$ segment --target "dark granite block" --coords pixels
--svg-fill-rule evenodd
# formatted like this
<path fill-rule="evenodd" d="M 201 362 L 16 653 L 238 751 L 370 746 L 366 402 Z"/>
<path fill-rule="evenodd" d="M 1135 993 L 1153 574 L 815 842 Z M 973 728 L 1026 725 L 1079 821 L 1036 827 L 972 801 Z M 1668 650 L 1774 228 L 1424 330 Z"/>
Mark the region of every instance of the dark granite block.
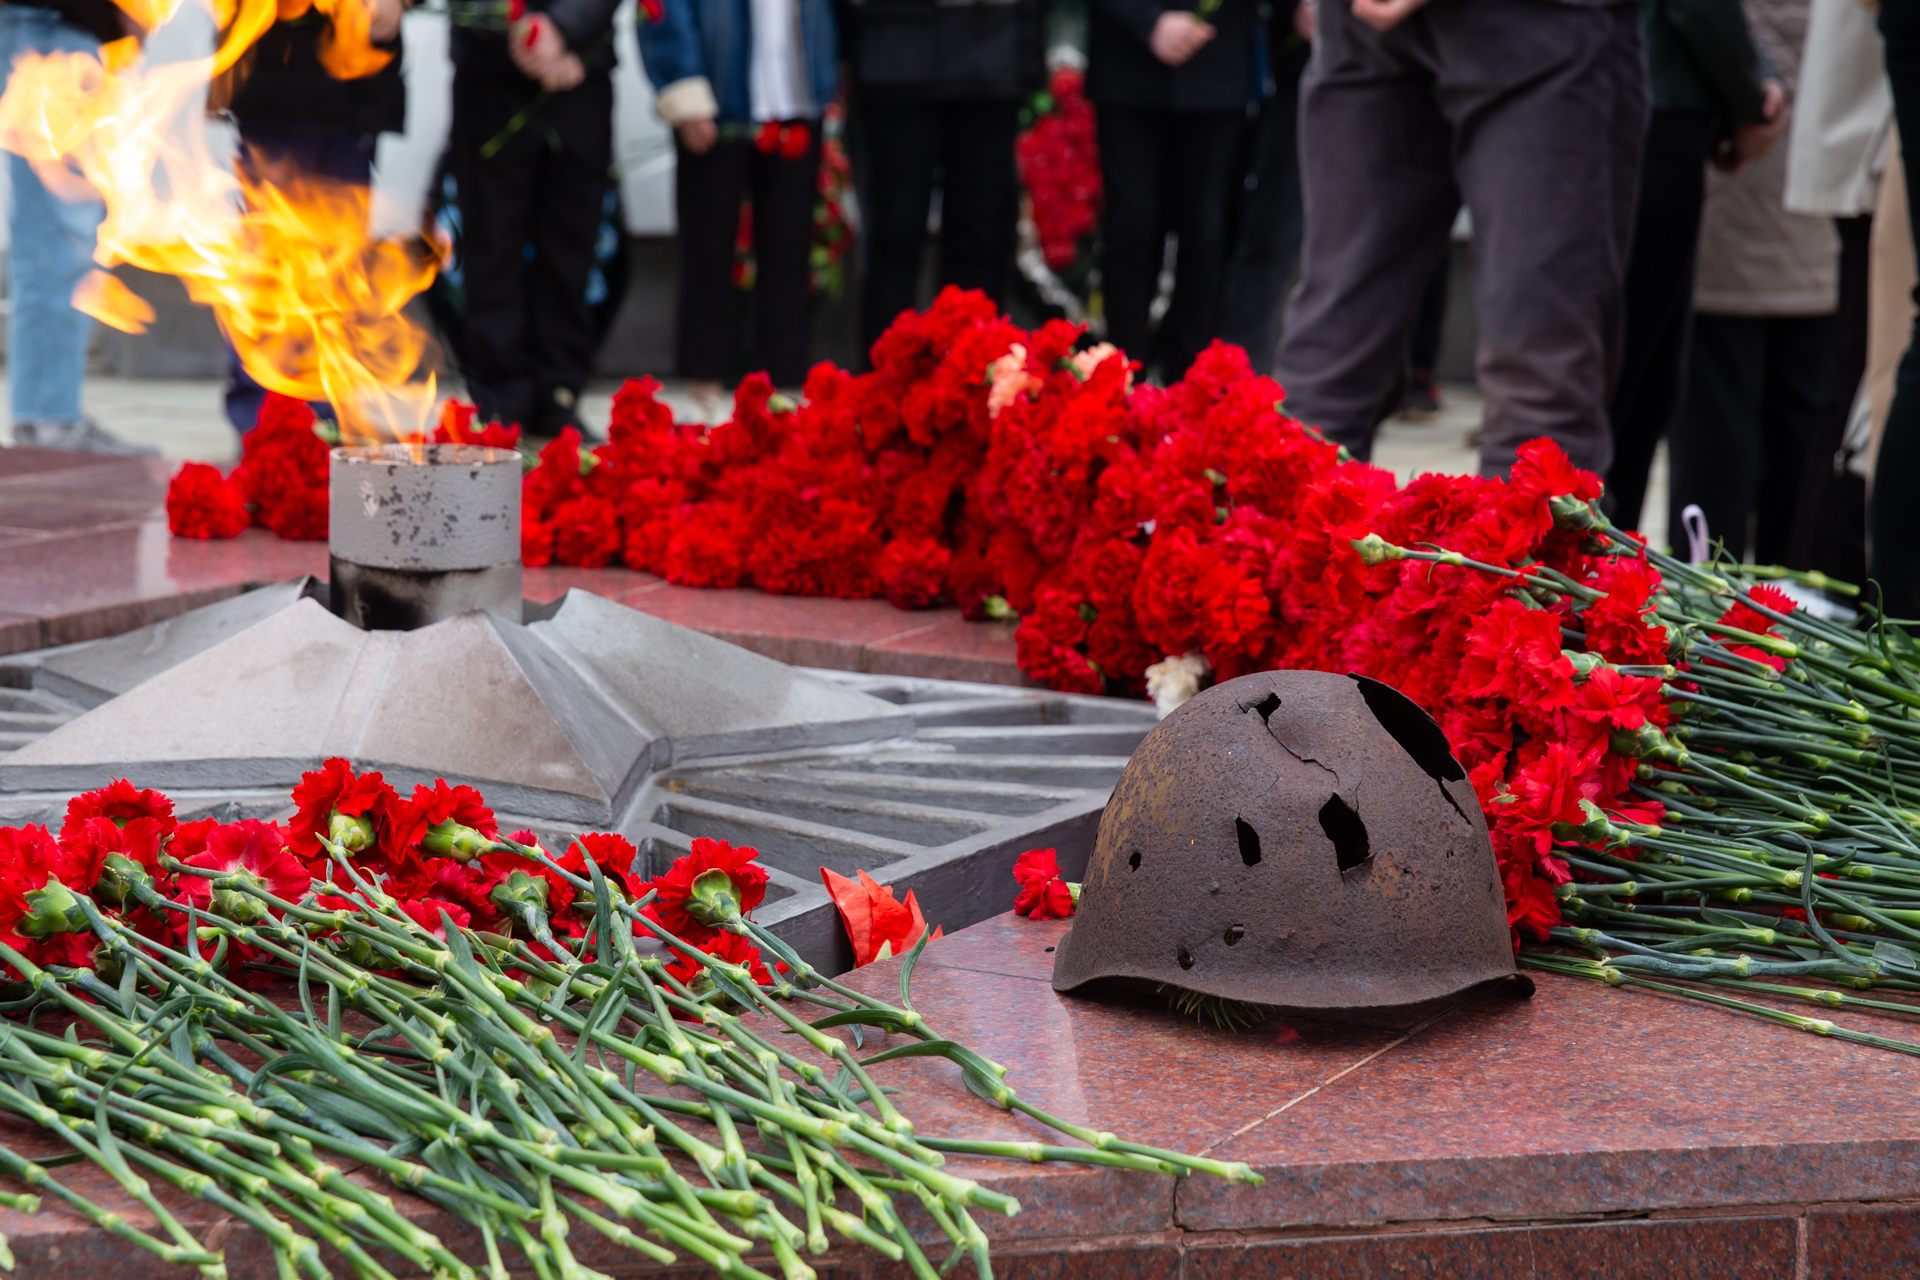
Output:
<path fill-rule="evenodd" d="M 1795 1273 L 1797 1221 L 1787 1216 L 1642 1221 L 1541 1228 L 1530 1231 L 1534 1280 L 1791 1280 Z"/>
<path fill-rule="evenodd" d="M 1811 1210 L 1807 1216 L 1807 1257 L 1806 1280 L 1873 1280 L 1920 1275 L 1920 1205 L 1895 1205 Z"/>
<path fill-rule="evenodd" d="M 1376 1236 L 1288 1239 L 1196 1245 L 1188 1251 L 1185 1280 L 1370 1280 L 1527 1280 L 1534 1275 L 1527 1231 L 1520 1230 L 1410 1233 Z"/>

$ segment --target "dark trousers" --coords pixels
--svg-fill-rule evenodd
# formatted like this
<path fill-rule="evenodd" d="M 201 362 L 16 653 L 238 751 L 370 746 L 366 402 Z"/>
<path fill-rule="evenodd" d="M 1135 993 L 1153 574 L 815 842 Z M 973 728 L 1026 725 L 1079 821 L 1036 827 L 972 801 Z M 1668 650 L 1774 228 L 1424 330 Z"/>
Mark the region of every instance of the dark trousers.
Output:
<path fill-rule="evenodd" d="M 701 156 L 676 143 L 677 167 L 675 196 L 679 230 L 679 271 L 676 298 L 675 367 L 681 377 L 727 381 L 734 371 L 740 293 L 732 281 L 742 199 L 751 198 L 754 259 L 752 363 L 781 387 L 796 387 L 806 379 L 809 348 L 808 274 L 820 151 L 819 122 L 810 121 L 808 151 L 794 160 L 759 150 L 749 138 L 726 138 Z"/>
<path fill-rule="evenodd" d="M 1825 408 L 1804 468 L 1786 563 L 1796 568 L 1820 571 L 1843 582 L 1862 584 L 1866 570 L 1866 488 L 1864 479 L 1848 469 L 1842 449 L 1866 363 L 1868 339 L 1871 216 L 1835 219 L 1841 240 L 1840 285 L 1834 326 L 1832 363 Z"/>
<path fill-rule="evenodd" d="M 1216 333 L 1228 249 L 1226 220 L 1234 160 L 1245 118 L 1243 112 L 1182 112 L 1098 104 L 1097 123 L 1105 205 L 1101 266 L 1108 337 L 1132 358 L 1150 366 L 1157 362 L 1164 382 L 1176 381 Z M 1150 317 L 1170 231 L 1178 238 L 1173 295 L 1154 347 Z"/>
<path fill-rule="evenodd" d="M 595 333 L 586 290 L 611 167 L 612 84 L 606 73 L 590 73 L 583 85 L 551 97 L 514 128 L 515 115 L 533 103 L 539 91 L 530 80 L 456 68 L 449 153 L 461 210 L 466 338 L 464 375 L 481 413 L 540 432 L 555 420 L 570 417 L 573 400 L 590 375 Z M 490 157 L 480 154 L 497 140 L 499 146 Z"/>
<path fill-rule="evenodd" d="M 1265 373 L 1272 367 L 1282 301 L 1298 261 L 1302 230 L 1300 179 L 1297 151 L 1299 85 L 1311 48 L 1303 44 L 1277 51 L 1274 62 L 1275 93 L 1262 104 L 1259 117 L 1252 127 L 1252 139 L 1223 288 L 1219 333 L 1224 340 L 1240 346 L 1247 351 L 1255 371 Z"/>
<path fill-rule="evenodd" d="M 1009 300 L 1015 251 L 1019 192 L 1014 157 L 1019 105 L 1012 101 L 917 102 L 864 94 L 860 103 L 866 159 L 861 209 L 866 220 L 865 273 L 861 301 L 862 349 L 866 350 L 902 311 L 917 308 L 922 255 L 937 172 L 941 191 L 938 284 L 981 290 L 1005 311 Z"/>
<path fill-rule="evenodd" d="M 1893 618 L 1920 618 L 1920 502 L 1914 499 L 1920 485 L 1920 319 L 1916 320 L 1916 337 L 1910 342 L 1896 374 L 1895 394 L 1882 435 L 1869 508 L 1869 575 L 1878 585 L 1883 607 Z M 1920 5 L 1899 3 L 1882 5 L 1879 16 L 1906 173 L 1909 207 L 1916 240 L 1920 243 Z"/>
<path fill-rule="evenodd" d="M 1620 372 L 1608 410 L 1614 445 L 1613 462 L 1604 479 L 1610 518 L 1623 529 L 1639 529 L 1652 460 L 1660 440 L 1666 435 L 1680 401 L 1705 188 L 1705 162 L 1713 138 L 1711 114 L 1706 111 L 1653 111 L 1649 121 L 1625 285 L 1625 330 Z M 1670 538 L 1678 545 L 1680 530 L 1670 525 Z"/>
<path fill-rule="evenodd" d="M 1577 464 L 1605 473 L 1611 453 L 1605 410 L 1618 360 L 1622 290 L 1648 106 L 1637 5 L 1563 6 L 1532 0 L 1435 0 L 1383 35 L 1355 19 L 1344 0 L 1319 0 L 1317 38 L 1302 88 L 1300 137 L 1305 223 L 1300 282 L 1289 299 L 1275 368 L 1292 411 L 1365 459 L 1379 422 L 1391 411 L 1418 299 L 1447 248 L 1448 234 L 1463 197 L 1472 214 L 1474 294 L 1480 329 L 1476 377 L 1486 397 L 1482 472 L 1503 475 L 1521 443 L 1543 435 L 1559 442 Z"/>
<path fill-rule="evenodd" d="M 238 129 L 241 148 L 237 161 L 244 177 L 257 175 L 269 181 L 291 177 L 322 179 L 362 187 L 371 186 L 376 138 L 336 129 L 250 128 L 242 121 Z M 267 390 L 247 372 L 229 341 L 228 349 L 228 382 L 224 397 L 226 415 L 242 434 L 255 428 Z M 332 407 L 323 401 L 311 404 L 317 415 L 338 418 Z"/>
<path fill-rule="evenodd" d="M 1697 503 L 1706 515 L 1709 532 L 1737 562 L 1751 549 L 1760 564 L 1782 563 L 1788 555 L 1794 510 L 1805 464 L 1826 412 L 1833 360 L 1834 316 L 1756 317 L 1695 314 L 1682 404 L 1669 432 L 1671 541 L 1681 545 L 1683 508 Z"/>

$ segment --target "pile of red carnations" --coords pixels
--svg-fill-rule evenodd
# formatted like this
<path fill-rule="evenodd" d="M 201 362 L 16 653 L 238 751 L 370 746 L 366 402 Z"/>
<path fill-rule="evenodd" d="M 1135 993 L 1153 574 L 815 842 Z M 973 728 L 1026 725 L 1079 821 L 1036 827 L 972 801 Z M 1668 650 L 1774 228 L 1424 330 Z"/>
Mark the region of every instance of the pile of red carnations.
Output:
<path fill-rule="evenodd" d="M 905 947 L 898 1006 L 820 973 L 751 916 L 768 882 L 752 851 L 701 839 L 662 876 L 639 879 L 634 846 L 614 835 L 584 835 L 556 859 L 526 832 L 503 838 L 479 793 L 439 781 L 404 798 L 380 778 L 333 759 L 295 788 L 290 820 L 179 821 L 169 797 L 121 781 L 73 799 L 58 835 L 38 826 L 0 828 L 0 1113 L 34 1125 L 54 1153 L 95 1166 L 81 1183 L 0 1145 L 0 1168 L 30 1190 L 0 1190 L 0 1206 L 30 1215 L 55 1196 L 104 1233 L 211 1278 L 228 1274 L 221 1242 L 243 1223 L 281 1275 L 387 1277 L 394 1262 L 437 1276 L 507 1275 L 510 1257 L 540 1277 L 596 1276 L 575 1251 L 701 1266 L 722 1275 L 807 1280 L 833 1234 L 926 1278 L 937 1274 L 925 1251 L 941 1243 L 990 1276 L 989 1244 L 973 1213 L 1017 1214 L 1019 1201 L 942 1167 L 949 1153 L 1261 1181 L 1246 1165 L 1146 1147 L 1049 1115 L 1018 1095 L 999 1066 L 942 1034 L 907 999 L 913 966 L 930 939 L 912 902 L 864 901 L 866 921 Z M 1085 1146 L 939 1136 L 915 1127 L 874 1075 L 890 1058 L 931 1055 L 954 1062 L 971 1090 Z M 383 1182 L 431 1202 L 461 1230 L 460 1254 L 422 1224 L 434 1219 L 378 1189 Z M 155 1191 L 166 1185 L 204 1204 L 186 1222 Z M 900 1203 L 923 1209 L 938 1235 L 908 1229 Z M 93 1197 L 106 1185 L 143 1212 L 109 1210 Z M 864 1045 L 861 1027 L 903 1037 L 885 1052 Z"/>
<path fill-rule="evenodd" d="M 404 798 L 376 772 L 357 775 L 343 758 L 306 775 L 291 797 L 297 811 L 284 825 L 253 819 L 177 821 L 171 799 L 123 780 L 72 799 L 57 835 L 45 827 L 0 828 L 0 940 L 37 964 L 97 967 L 100 941 L 74 912 L 72 893 L 93 894 L 142 934 L 184 946 L 189 916 L 129 897 L 125 882 L 134 877 L 173 903 L 251 920 L 262 913 L 206 876 L 241 876 L 288 903 L 312 899 L 322 910 L 358 910 L 356 875 L 392 899 L 396 909 L 430 932 L 443 934 L 442 913 L 459 926 L 497 933 L 523 932 L 535 954 L 549 958 L 555 938 L 578 942 L 592 921 L 592 902 L 575 888 L 589 861 L 632 901 L 652 892 L 646 915 L 701 951 L 750 967 L 758 980 L 769 980 L 757 950 L 740 938 L 697 923 L 684 910 L 695 878 L 719 868 L 737 884 L 741 911 L 751 911 L 764 897 L 767 874 L 754 862 L 757 851 L 703 838 L 664 875 L 646 881 L 632 872 L 638 851 L 620 835 L 585 833 L 552 863 L 531 831 L 515 832 L 503 843 L 493 814 L 475 789 L 439 780 Z M 245 980 L 262 953 L 237 942 L 228 956 L 230 971 Z M 692 982 L 698 963 L 683 954 L 673 971 Z M 352 872 L 329 856 L 328 844 L 346 851 Z"/>

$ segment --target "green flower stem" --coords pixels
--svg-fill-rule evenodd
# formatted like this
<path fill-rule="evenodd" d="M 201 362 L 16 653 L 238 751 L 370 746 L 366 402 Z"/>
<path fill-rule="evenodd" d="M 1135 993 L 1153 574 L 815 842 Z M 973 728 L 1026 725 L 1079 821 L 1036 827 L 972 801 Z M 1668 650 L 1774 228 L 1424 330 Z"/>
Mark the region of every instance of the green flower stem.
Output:
<path fill-rule="evenodd" d="M 49 1175 L 42 1166 L 0 1145 L 0 1170 L 18 1178 L 30 1186 L 40 1188 L 62 1200 L 96 1226 L 149 1252 L 169 1263 L 192 1266 L 220 1265 L 222 1257 L 197 1246 L 189 1248 L 157 1238 L 128 1223 L 120 1214 L 102 1208 Z"/>

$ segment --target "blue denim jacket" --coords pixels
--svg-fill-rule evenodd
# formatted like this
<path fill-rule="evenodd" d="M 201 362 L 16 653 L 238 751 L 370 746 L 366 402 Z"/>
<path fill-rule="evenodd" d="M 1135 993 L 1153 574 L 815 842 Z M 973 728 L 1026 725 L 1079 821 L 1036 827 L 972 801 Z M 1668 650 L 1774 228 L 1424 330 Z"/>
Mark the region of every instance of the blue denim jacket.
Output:
<path fill-rule="evenodd" d="M 750 0 L 661 0 L 663 13 L 661 22 L 648 21 L 643 8 L 638 26 L 638 41 L 647 73 L 656 90 L 693 77 L 706 77 L 718 105 L 718 123 L 748 122 L 752 116 L 747 78 L 751 45 Z M 831 0 L 797 0 L 800 32 L 813 102 L 818 109 L 832 101 L 838 85 L 837 40 Z"/>

